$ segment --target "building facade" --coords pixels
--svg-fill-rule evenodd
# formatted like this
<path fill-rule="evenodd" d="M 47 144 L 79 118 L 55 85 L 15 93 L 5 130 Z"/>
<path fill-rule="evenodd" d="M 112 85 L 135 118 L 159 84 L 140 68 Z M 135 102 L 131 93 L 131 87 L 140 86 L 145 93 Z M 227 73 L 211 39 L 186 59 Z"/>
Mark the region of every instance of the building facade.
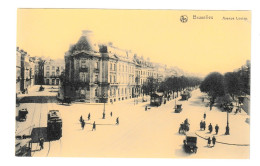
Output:
<path fill-rule="evenodd" d="M 47 85 L 59 85 L 60 83 L 60 76 L 63 71 L 64 73 L 65 66 L 64 62 L 60 60 L 56 60 L 48 59 L 50 60 L 45 60 L 44 63 L 43 69 L 39 67 L 42 67 L 41 62 L 38 65 L 38 72 L 39 72 L 43 73 L 44 79 L 44 84 Z M 39 73 L 39 76 L 43 75 Z"/>
<path fill-rule="evenodd" d="M 115 102 L 129 99 L 140 96 L 142 93 L 142 87 L 146 82 L 148 77 L 152 77 L 156 79 L 162 79 L 158 69 L 149 59 L 145 60 L 142 56 L 140 57 L 129 50 L 120 49 L 112 45 L 111 43 L 107 44 L 98 44 L 94 41 L 92 31 L 84 31 L 78 42 L 70 47 L 69 51 L 65 52 L 65 75 L 60 87 L 60 92 L 61 98 L 68 97 L 74 100 L 84 100 L 91 103 L 110 102 Z"/>

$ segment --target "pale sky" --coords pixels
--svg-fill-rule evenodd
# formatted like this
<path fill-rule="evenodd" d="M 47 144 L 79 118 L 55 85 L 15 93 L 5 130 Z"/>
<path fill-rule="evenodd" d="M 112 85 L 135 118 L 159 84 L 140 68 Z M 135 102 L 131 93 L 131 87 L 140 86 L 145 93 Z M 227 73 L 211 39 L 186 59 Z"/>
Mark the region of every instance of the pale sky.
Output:
<path fill-rule="evenodd" d="M 248 11 L 201 11 L 176 10 L 118 10 L 76 9 L 18 9 L 17 14 L 17 46 L 26 51 L 32 56 L 41 56 L 50 57 L 54 59 L 64 57 L 64 53 L 69 49 L 70 44 L 75 44 L 81 36 L 82 30 L 92 30 L 96 39 L 101 42 L 112 42 L 120 48 L 129 49 L 145 57 L 149 57 L 152 62 L 157 62 L 165 64 L 169 66 L 177 66 L 187 72 L 200 73 L 205 75 L 210 72 L 217 71 L 222 73 L 234 70 L 245 64 L 246 60 L 250 60 L 251 13 Z M 202 16 L 213 16 L 213 19 L 193 19 L 193 15 Z M 185 24 L 180 21 L 180 15 L 185 15 L 189 18 Z M 223 17 L 235 18 L 233 20 L 223 20 Z M 248 18 L 246 20 L 237 20 L 236 17 Z"/>

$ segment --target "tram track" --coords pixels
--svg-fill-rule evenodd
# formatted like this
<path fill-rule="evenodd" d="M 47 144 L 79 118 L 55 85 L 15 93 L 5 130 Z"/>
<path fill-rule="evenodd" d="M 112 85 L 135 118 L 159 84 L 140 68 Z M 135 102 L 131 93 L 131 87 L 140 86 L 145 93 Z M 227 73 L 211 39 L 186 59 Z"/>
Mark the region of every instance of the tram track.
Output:
<path fill-rule="evenodd" d="M 39 120 L 38 127 L 41 127 L 41 118 L 43 103 L 42 104 L 43 100 L 41 99 L 40 107 L 39 111 L 40 109 L 40 115 Z M 32 155 L 31 156 L 33 157 L 36 151 L 37 150 L 34 150 Z M 38 149 L 39 144 L 37 142 L 36 149 Z M 34 113 L 36 108 L 36 104 L 35 102 L 35 106 Z M 32 124 L 33 122 L 34 117 L 33 115 Z"/>

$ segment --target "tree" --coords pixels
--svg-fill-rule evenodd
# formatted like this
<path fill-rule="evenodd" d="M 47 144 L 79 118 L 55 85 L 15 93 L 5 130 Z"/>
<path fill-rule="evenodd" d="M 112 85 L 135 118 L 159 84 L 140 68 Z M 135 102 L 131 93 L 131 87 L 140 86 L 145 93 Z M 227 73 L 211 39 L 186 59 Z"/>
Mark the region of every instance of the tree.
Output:
<path fill-rule="evenodd" d="M 148 77 L 146 82 L 142 85 L 143 94 L 146 94 L 147 95 L 152 93 L 158 90 L 159 85 L 158 81 L 159 80 L 152 77 Z"/>
<path fill-rule="evenodd" d="M 227 91 L 234 100 L 234 95 L 240 95 L 242 88 L 242 83 L 240 79 L 239 74 L 236 72 L 227 72 L 229 73 L 225 73 L 224 77 L 225 81 L 225 86 Z"/>
<path fill-rule="evenodd" d="M 224 80 L 224 76 L 221 74 L 217 72 L 212 72 L 214 73 L 211 73 L 207 76 L 206 77 L 201 84 L 200 87 L 201 92 L 204 92 L 208 94 L 212 98 L 212 102 L 214 103 L 216 98 L 225 95 Z"/>

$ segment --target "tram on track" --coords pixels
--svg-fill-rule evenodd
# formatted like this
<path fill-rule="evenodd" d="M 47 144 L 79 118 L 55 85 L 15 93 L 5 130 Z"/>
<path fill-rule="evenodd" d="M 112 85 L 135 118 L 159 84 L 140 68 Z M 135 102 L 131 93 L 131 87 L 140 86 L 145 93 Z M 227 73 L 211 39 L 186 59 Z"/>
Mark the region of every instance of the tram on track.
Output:
<path fill-rule="evenodd" d="M 55 140 L 59 140 L 62 136 L 62 121 L 59 110 L 51 110 L 48 112 L 47 125 L 47 136 L 49 141 Z"/>

